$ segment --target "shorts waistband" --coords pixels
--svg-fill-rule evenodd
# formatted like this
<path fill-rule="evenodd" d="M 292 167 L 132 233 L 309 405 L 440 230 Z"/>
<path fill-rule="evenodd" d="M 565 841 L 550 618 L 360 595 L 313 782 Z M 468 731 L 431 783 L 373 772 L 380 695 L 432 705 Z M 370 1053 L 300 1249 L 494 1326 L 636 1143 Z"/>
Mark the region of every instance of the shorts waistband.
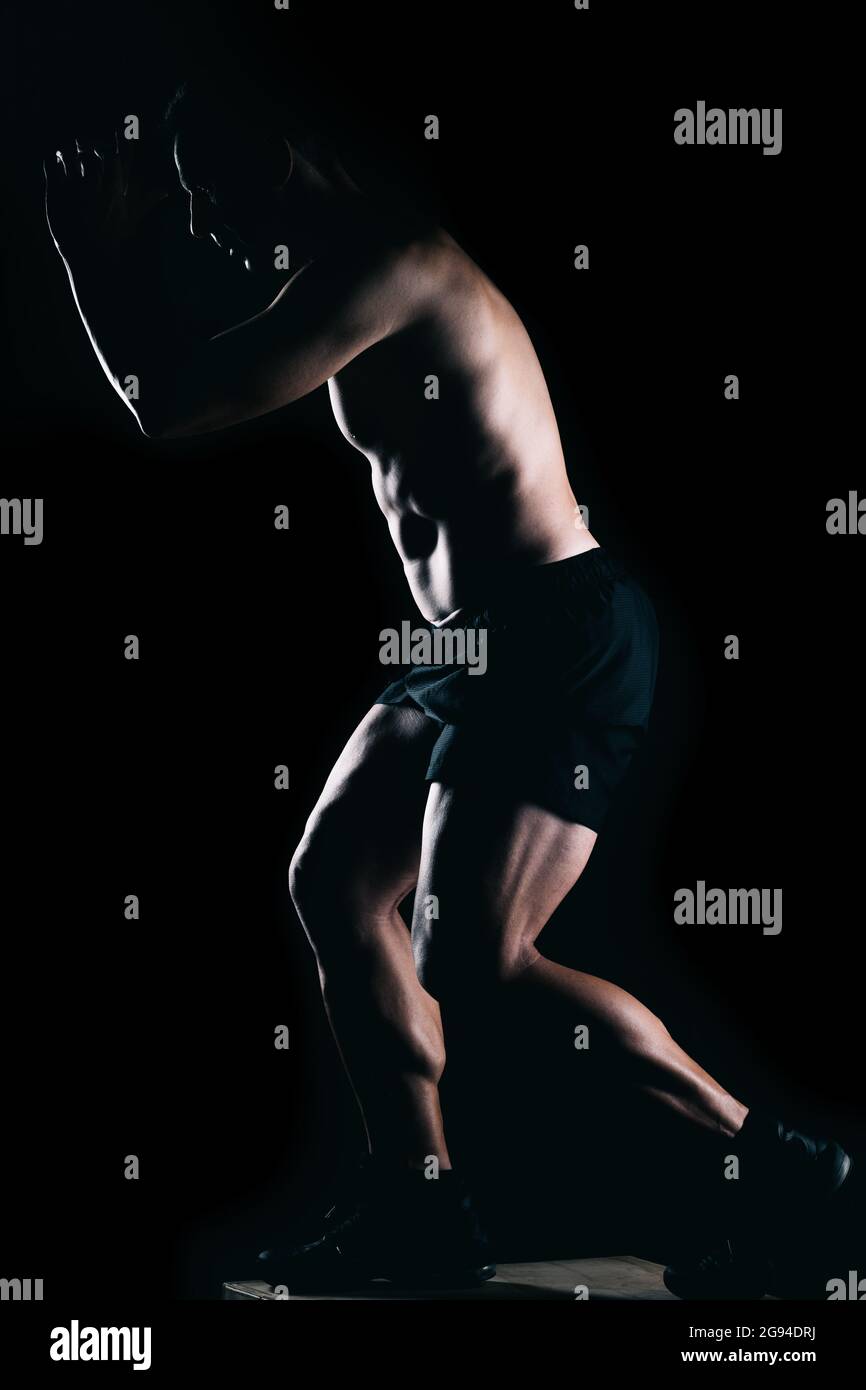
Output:
<path fill-rule="evenodd" d="M 603 547 L 596 547 L 573 556 L 539 565 L 519 567 L 505 574 L 498 575 L 487 587 L 483 601 L 463 604 L 453 625 L 464 624 L 494 609 L 499 611 L 516 606 L 574 596 L 576 601 L 587 601 L 590 597 L 602 599 L 609 597 L 615 583 L 628 577 L 627 570 Z"/>

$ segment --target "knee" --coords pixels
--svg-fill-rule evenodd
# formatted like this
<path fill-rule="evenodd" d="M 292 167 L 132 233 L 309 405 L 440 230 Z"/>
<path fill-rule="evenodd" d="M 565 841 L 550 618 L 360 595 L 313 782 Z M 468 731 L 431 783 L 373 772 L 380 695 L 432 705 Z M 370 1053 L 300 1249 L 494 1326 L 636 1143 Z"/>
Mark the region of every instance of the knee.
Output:
<path fill-rule="evenodd" d="M 290 897 L 302 921 L 313 914 L 315 900 L 321 897 L 321 887 L 320 876 L 315 870 L 315 860 L 309 838 L 305 837 L 295 849 L 288 869 L 288 882 Z"/>
<path fill-rule="evenodd" d="M 346 886 L 348 875 L 345 864 L 344 852 L 337 838 L 309 825 L 292 857 L 288 873 L 288 886 L 291 899 L 302 925 L 314 947 L 334 923 L 351 920 Z"/>
<path fill-rule="evenodd" d="M 288 874 L 288 885 L 292 902 L 313 948 L 320 954 L 331 944 L 343 953 L 353 941 L 361 947 L 376 939 L 384 922 L 391 923 L 401 894 L 387 882 L 381 882 L 359 855 L 356 835 L 341 817 L 327 813 L 312 818 L 292 857 Z"/>
<path fill-rule="evenodd" d="M 450 923 L 428 922 L 413 927 L 413 945 L 418 976 L 425 989 L 437 1000 L 452 1002 L 462 996 L 473 997 L 479 992 L 496 991 L 517 980 L 538 957 L 538 953 L 528 937 L 515 930 L 511 923 L 507 932 L 502 923 L 479 923 L 477 918 L 471 922 Z"/>
<path fill-rule="evenodd" d="M 288 876 L 291 898 L 303 921 L 335 906 L 350 893 L 352 884 L 357 877 L 357 828 L 340 801 L 316 807 L 307 821 L 303 835 L 292 857 Z"/>

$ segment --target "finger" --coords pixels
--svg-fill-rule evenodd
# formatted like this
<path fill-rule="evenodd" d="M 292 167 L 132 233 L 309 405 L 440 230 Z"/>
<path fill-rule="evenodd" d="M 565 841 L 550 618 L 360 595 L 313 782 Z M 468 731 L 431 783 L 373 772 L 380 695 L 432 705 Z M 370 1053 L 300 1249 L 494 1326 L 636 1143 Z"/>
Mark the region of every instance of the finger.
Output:
<path fill-rule="evenodd" d="M 101 175 L 101 162 L 95 151 L 89 148 L 79 148 L 79 159 L 84 177 L 90 180 L 94 180 Z"/>
<path fill-rule="evenodd" d="M 83 157 L 83 148 L 77 136 L 74 142 L 73 158 L 80 176 L 85 177 L 86 169 Z"/>
<path fill-rule="evenodd" d="M 80 165 L 80 161 L 74 143 L 62 146 L 59 152 L 65 171 L 68 180 L 73 181 L 80 177 L 81 172 Z"/>
<path fill-rule="evenodd" d="M 63 164 L 60 150 L 51 149 L 44 154 L 42 162 L 46 183 L 53 184 L 65 179 L 65 168 Z"/>
<path fill-rule="evenodd" d="M 94 137 L 93 146 L 96 152 L 106 162 L 115 151 L 115 133 L 114 126 L 102 125 Z"/>
<path fill-rule="evenodd" d="M 93 146 L 89 143 L 76 138 L 75 144 L 76 158 L 83 177 L 89 179 L 99 173 L 101 169 L 101 163 Z"/>

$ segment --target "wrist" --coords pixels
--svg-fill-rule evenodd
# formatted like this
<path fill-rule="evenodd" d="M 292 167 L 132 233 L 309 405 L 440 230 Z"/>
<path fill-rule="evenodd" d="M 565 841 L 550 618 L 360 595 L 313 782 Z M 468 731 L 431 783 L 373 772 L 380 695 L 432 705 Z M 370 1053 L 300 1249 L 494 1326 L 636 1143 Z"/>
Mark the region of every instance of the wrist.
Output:
<path fill-rule="evenodd" d="M 59 252 L 69 271 L 81 277 L 110 277 L 115 274 L 121 274 L 128 269 L 130 258 L 128 245 L 121 245 L 106 238 L 90 237 L 77 237 L 70 239 L 64 239 L 59 243 L 54 239 Z"/>

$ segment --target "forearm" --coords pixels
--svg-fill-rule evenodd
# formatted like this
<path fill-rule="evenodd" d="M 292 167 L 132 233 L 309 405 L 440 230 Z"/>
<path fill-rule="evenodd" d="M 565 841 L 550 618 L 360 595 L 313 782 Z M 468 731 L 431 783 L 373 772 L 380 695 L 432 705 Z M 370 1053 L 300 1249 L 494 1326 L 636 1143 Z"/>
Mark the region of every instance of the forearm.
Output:
<path fill-rule="evenodd" d="M 132 167 L 141 158 L 132 142 L 128 147 L 115 131 L 114 145 L 99 151 L 75 139 L 42 163 L 45 177 L 45 208 L 49 231 L 66 268 L 75 304 L 98 360 L 112 388 L 136 418 L 145 435 L 158 434 L 176 411 L 174 399 L 180 374 L 195 355 L 195 345 L 206 335 L 191 333 L 181 322 L 176 300 L 160 267 L 160 222 L 151 215 L 166 198 L 166 191 Z"/>
<path fill-rule="evenodd" d="M 109 383 L 146 433 L 158 433 L 161 419 L 166 415 L 171 388 L 195 340 L 188 325 L 180 325 L 175 307 L 146 257 L 89 248 L 71 255 L 61 252 L 76 306 L 94 351 Z"/>

